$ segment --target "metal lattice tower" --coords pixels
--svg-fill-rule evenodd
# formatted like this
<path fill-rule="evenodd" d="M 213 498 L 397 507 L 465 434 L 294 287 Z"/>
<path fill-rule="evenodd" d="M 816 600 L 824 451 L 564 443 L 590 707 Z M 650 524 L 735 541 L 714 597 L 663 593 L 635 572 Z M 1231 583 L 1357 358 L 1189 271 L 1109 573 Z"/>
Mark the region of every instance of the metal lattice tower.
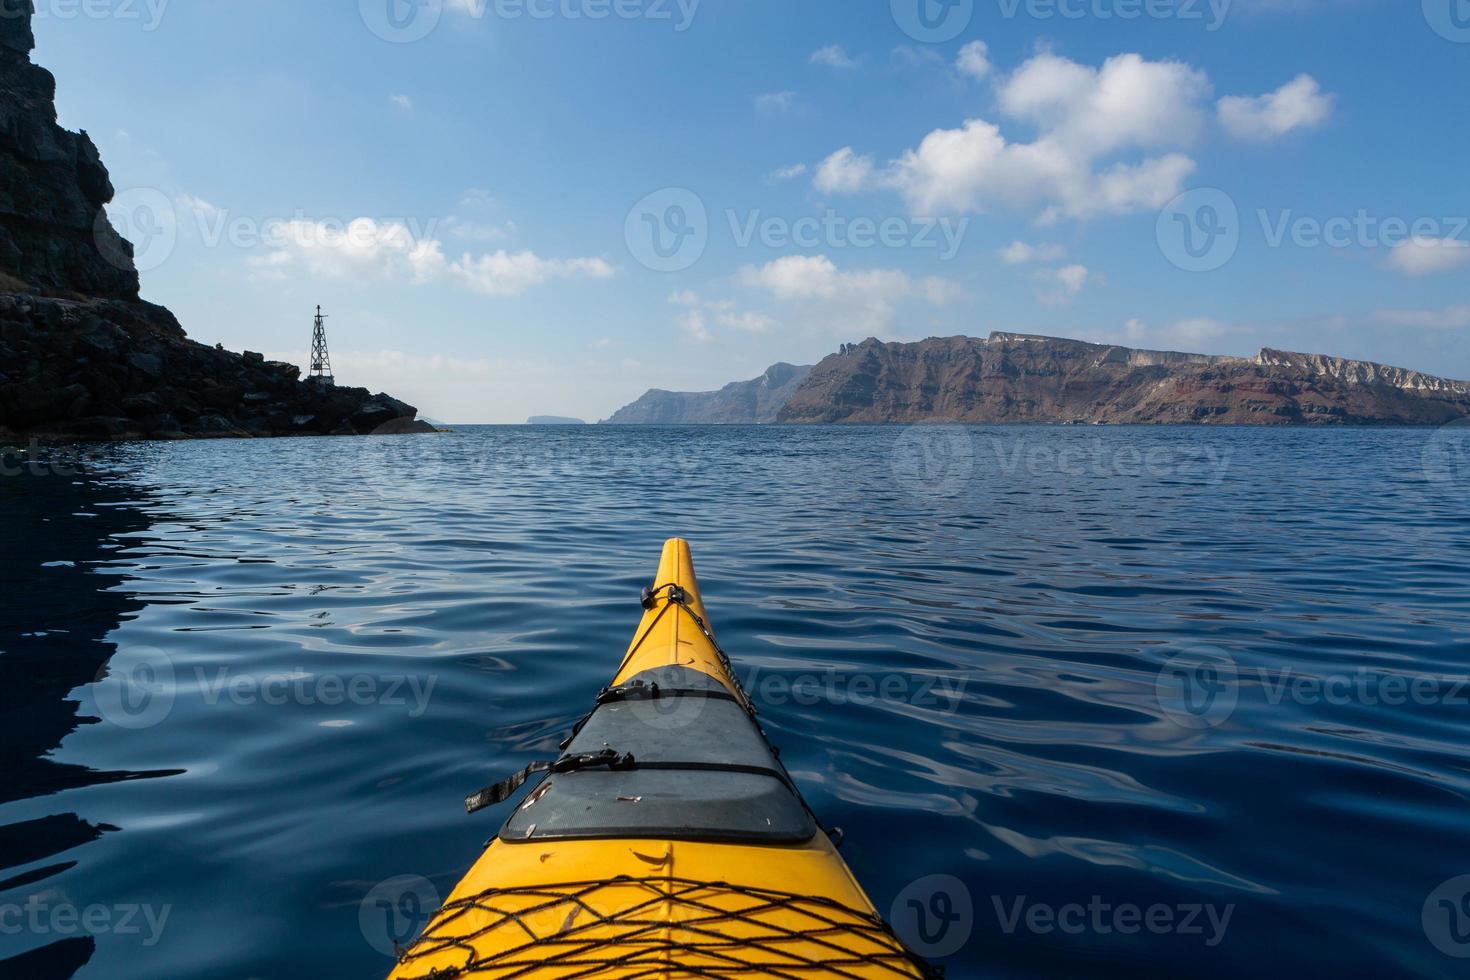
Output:
<path fill-rule="evenodd" d="M 309 378 L 330 385 L 335 383 L 330 362 L 324 326 L 325 317 L 318 305 L 314 323 L 311 362 Z"/>

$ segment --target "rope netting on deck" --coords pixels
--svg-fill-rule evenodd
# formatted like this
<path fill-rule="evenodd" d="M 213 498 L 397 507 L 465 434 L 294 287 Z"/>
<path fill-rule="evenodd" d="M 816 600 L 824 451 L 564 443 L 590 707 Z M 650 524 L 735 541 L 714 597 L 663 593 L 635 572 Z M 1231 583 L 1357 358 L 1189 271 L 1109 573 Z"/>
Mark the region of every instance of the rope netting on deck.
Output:
<path fill-rule="evenodd" d="M 645 879 L 625 877 L 602 881 L 496 889 L 445 904 L 422 935 L 400 958 L 399 977 L 436 980 L 473 976 L 504 979 L 520 977 L 593 978 L 685 978 L 770 977 L 797 980 L 894 977 L 931 978 L 942 975 L 910 953 L 881 918 L 828 900 L 772 890 L 659 876 Z"/>

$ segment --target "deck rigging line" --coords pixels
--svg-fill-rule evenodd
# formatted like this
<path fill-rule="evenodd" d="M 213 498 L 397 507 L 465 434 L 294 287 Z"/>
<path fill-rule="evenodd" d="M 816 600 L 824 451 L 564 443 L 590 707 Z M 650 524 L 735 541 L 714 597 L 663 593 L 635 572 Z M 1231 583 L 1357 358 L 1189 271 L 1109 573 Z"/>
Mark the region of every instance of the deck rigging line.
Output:
<path fill-rule="evenodd" d="M 565 980 L 597 976 L 606 969 L 626 978 L 706 977 L 773 977 L 788 980 L 861 980 L 874 974 L 853 972 L 857 968 L 876 968 L 896 977 L 942 978 L 943 972 L 912 954 L 881 917 L 852 909 L 831 900 L 768 889 L 671 877 L 639 879 L 625 876 L 608 880 L 492 889 L 445 905 L 423 936 L 399 957 L 402 965 L 458 948 L 466 955 L 462 964 L 417 975 L 413 980 L 448 980 L 481 974 L 506 980 L 553 968 Z M 603 896 L 617 911 L 598 912 L 599 893 L 628 888 L 647 890 L 648 898 L 630 905 L 621 897 Z M 476 947 L 497 932 L 517 934 L 501 952 L 481 953 Z M 795 929 L 774 922 L 793 913 L 809 924 Z M 559 928 L 537 930 L 531 919 L 561 923 Z"/>

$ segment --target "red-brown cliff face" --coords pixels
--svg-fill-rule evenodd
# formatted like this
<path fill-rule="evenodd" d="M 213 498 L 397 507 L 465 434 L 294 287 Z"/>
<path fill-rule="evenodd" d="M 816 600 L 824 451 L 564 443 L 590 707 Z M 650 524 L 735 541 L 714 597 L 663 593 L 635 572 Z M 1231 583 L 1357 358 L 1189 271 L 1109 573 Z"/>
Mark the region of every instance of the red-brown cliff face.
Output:
<path fill-rule="evenodd" d="M 1439 424 L 1470 415 L 1470 384 L 1433 377 L 1409 370 L 1326 356 L 1264 350 L 1253 359 L 1141 350 L 1069 340 L 999 333 L 987 338 L 935 338 L 915 343 L 885 343 L 875 340 L 847 346 L 815 367 L 780 412 L 780 421 L 790 423 L 907 423 L 944 420 L 978 423 L 1052 423 L 1379 424 Z"/>

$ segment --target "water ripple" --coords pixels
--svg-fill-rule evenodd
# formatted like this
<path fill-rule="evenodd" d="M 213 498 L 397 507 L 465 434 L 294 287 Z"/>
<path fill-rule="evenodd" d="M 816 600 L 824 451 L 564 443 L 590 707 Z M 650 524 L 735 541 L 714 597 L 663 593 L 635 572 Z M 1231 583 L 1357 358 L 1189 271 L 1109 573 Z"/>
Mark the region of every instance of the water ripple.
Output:
<path fill-rule="evenodd" d="M 924 875 L 953 874 L 971 891 L 974 935 L 947 962 L 951 976 L 1229 976 L 1307 971 L 1345 976 L 1461 975 L 1425 936 L 1420 910 L 1437 885 L 1470 869 L 1464 805 L 1469 793 L 1470 520 L 1463 491 L 1425 480 L 1420 461 L 1430 433 L 1137 429 L 973 429 L 970 470 L 912 473 L 902 429 L 467 429 L 443 438 L 130 445 L 91 449 L 92 479 L 0 481 L 0 494 L 23 519 L 3 569 L 14 590 L 0 636 L 8 712 L 0 727 L 13 779 L 0 820 L 0 902 L 44 893 L 76 905 L 142 903 L 171 910 L 159 942 L 99 931 L 81 977 L 380 976 L 390 965 L 360 934 L 357 906 L 378 881 L 417 873 L 445 895 L 496 824 L 463 815 L 464 793 L 549 753 L 613 671 L 638 617 L 637 597 L 667 535 L 691 538 L 715 626 L 814 808 L 847 834 L 846 856 L 881 910 Z M 1208 948 L 1191 935 L 1006 930 L 1001 912 L 1016 902 L 1230 907 L 1228 932 Z M 1008 464 L 1072 446 L 1094 461 L 1224 459 L 1222 467 L 1092 465 L 1077 473 Z M 143 727 L 118 710 L 118 687 L 144 670 L 168 709 Z M 75 959 L 68 935 L 19 938 Z"/>

